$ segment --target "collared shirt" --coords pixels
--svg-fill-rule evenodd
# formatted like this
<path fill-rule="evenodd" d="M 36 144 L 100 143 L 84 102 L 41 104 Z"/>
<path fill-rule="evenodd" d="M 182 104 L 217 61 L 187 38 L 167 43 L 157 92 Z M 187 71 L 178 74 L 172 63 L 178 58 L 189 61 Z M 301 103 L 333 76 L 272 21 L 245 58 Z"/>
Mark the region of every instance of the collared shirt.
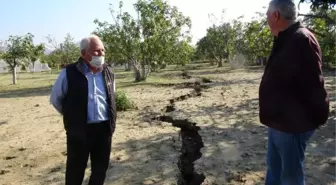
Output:
<path fill-rule="evenodd" d="M 88 102 L 87 119 L 88 123 L 95 123 L 104 121 L 108 120 L 108 110 L 107 97 L 104 78 L 102 72 L 100 71 L 96 73 L 91 72 L 89 68 L 86 65 L 85 74 L 88 81 Z M 68 86 L 67 87 L 66 69 L 63 69 L 60 73 L 52 89 L 52 92 L 50 97 L 50 101 L 57 111 L 62 114 L 62 103 L 63 99 L 66 95 Z M 114 90 L 115 88 L 115 81 L 114 84 Z"/>

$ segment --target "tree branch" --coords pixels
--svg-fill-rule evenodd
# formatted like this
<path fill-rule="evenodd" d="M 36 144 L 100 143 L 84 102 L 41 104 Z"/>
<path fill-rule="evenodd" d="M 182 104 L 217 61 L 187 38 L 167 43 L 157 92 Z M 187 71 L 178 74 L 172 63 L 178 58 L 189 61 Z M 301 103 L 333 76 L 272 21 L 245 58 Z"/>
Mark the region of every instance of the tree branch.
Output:
<path fill-rule="evenodd" d="M 335 21 L 326 14 L 320 14 L 316 15 L 312 14 L 303 14 L 299 13 L 298 16 L 308 17 L 306 18 L 310 19 L 315 18 L 326 19 L 324 20 L 328 23 L 335 23 Z"/>
<path fill-rule="evenodd" d="M 325 37 L 325 35 L 316 31 L 312 29 L 307 27 L 308 30 L 317 35 L 321 37 Z"/>
<path fill-rule="evenodd" d="M 309 0 L 311 1 L 304 0 L 300 0 L 298 6 L 299 7 L 301 3 L 307 2 L 311 3 L 311 4 L 310 8 L 312 9 L 316 9 L 320 8 L 325 9 L 330 9 L 334 8 L 334 7 L 336 3 L 336 1 L 334 0 Z"/>

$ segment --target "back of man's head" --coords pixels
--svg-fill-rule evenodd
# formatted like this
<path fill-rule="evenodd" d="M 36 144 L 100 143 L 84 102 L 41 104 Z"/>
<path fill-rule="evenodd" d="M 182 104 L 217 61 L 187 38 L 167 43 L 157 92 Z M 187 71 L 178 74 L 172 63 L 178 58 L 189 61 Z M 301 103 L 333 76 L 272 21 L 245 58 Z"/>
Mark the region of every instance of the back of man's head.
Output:
<path fill-rule="evenodd" d="M 281 18 L 287 21 L 295 21 L 297 18 L 297 9 L 295 3 L 292 1 L 294 0 L 271 0 L 269 4 L 269 9 L 271 12 L 275 12 L 275 11 L 279 12 Z"/>
<path fill-rule="evenodd" d="M 277 36 L 279 32 L 283 31 L 284 30 L 297 21 L 297 9 L 295 3 L 291 0 L 271 0 L 269 4 L 268 10 L 267 13 L 267 21 L 269 25 L 271 31 L 273 35 Z"/>

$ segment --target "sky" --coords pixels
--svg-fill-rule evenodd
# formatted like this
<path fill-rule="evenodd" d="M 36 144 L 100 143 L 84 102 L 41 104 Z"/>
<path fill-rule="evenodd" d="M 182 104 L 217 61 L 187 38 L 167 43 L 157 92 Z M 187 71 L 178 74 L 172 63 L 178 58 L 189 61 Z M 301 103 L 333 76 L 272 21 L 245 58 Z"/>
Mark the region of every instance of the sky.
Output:
<path fill-rule="evenodd" d="M 62 42 L 68 32 L 74 38 L 77 43 L 80 39 L 87 36 L 98 27 L 92 22 L 96 18 L 101 21 L 105 21 L 112 22 L 112 18 L 109 9 L 111 3 L 114 8 L 118 8 L 119 0 L 0 0 L 0 40 L 5 40 L 11 35 L 23 35 L 29 32 L 33 34 L 35 43 L 47 43 L 46 36 L 51 35 L 58 42 Z M 213 23 L 208 19 L 208 14 L 212 13 L 221 18 L 221 11 L 225 8 L 225 20 L 230 20 L 242 15 L 244 15 L 244 19 L 248 20 L 254 16 L 256 11 L 267 12 L 263 7 L 267 7 L 270 0 L 166 0 L 172 5 L 177 7 L 185 15 L 190 17 L 192 21 L 192 26 L 191 33 L 193 37 L 193 43 L 195 43 L 206 34 L 206 29 Z M 136 15 L 133 6 L 136 0 L 124 0 L 124 6 L 123 11 L 128 12 L 132 15 Z M 301 4 L 299 13 L 305 13 L 309 11 L 309 4 Z M 299 1 L 295 0 L 296 4 Z"/>

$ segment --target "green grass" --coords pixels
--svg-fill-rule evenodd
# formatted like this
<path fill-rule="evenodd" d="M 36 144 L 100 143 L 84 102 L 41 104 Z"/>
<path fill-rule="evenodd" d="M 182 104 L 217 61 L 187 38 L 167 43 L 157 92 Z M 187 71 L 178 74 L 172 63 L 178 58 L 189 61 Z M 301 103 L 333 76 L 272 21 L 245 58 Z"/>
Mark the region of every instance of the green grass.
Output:
<path fill-rule="evenodd" d="M 218 74 L 229 73 L 231 70 L 229 66 L 218 68 L 216 66 L 212 66 L 207 63 L 197 63 L 193 64 L 190 64 L 183 66 L 170 65 L 170 66 L 157 72 L 152 72 L 146 80 L 141 82 L 135 82 L 134 79 L 133 71 L 125 71 L 124 68 L 120 67 L 115 68 L 114 70 L 116 78 L 116 83 L 117 89 L 121 89 L 130 87 L 135 86 L 154 86 L 162 84 L 181 83 L 189 81 L 189 80 L 180 78 L 182 71 L 187 70 L 190 75 L 194 76 L 207 77 L 209 78 L 214 77 Z M 18 81 L 16 85 L 12 85 L 12 74 L 0 74 L 0 93 L 8 93 L 20 91 L 22 93 L 28 92 L 32 90 L 38 91 L 41 89 L 46 90 L 52 87 L 58 75 L 59 71 L 53 70 L 52 72 L 18 73 Z"/>
<path fill-rule="evenodd" d="M 3 92 L 7 92 L 25 89 L 27 90 L 40 88 L 47 87 L 51 87 L 54 83 L 58 75 L 58 73 L 51 73 L 53 74 L 47 73 L 18 73 L 17 78 L 18 80 L 16 85 L 12 85 L 12 74 L 1 74 L 0 77 L 0 93 Z"/>
<path fill-rule="evenodd" d="M 39 72 L 33 73 L 23 72 L 17 74 L 17 84 L 15 85 L 12 84 L 12 73 L 0 74 L 0 93 L 8 93 L 17 91 L 21 90 L 26 90 L 28 91 L 38 89 L 47 88 L 51 88 L 55 82 L 56 78 L 58 77 L 59 71 L 52 70 L 54 71 L 50 72 Z M 126 71 L 122 68 L 118 68 L 114 69 L 115 71 L 117 88 L 125 88 L 130 87 L 135 85 L 139 86 L 139 85 L 143 86 L 170 83 L 177 83 L 181 82 L 181 78 L 177 74 L 182 72 L 171 68 L 175 66 L 170 66 L 166 69 L 157 73 L 151 73 L 148 78 L 144 81 L 140 82 L 135 82 L 134 80 L 133 71 Z"/>

